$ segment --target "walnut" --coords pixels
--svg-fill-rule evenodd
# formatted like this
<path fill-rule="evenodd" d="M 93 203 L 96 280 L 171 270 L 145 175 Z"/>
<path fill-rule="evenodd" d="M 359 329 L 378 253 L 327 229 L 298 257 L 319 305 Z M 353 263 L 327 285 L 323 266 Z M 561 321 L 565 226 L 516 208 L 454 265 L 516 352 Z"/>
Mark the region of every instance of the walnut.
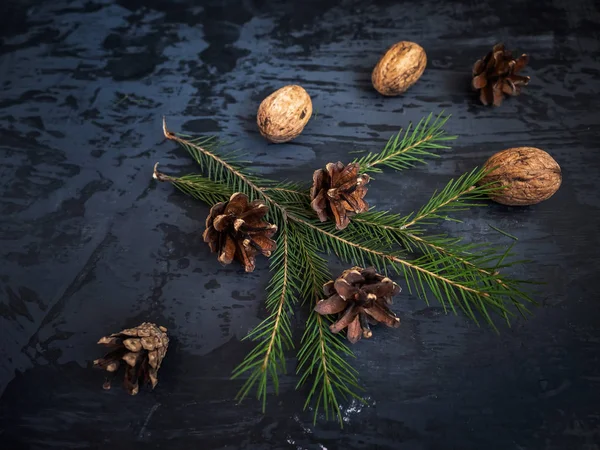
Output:
<path fill-rule="evenodd" d="M 560 166 L 547 152 L 533 147 L 518 147 L 504 150 L 495 154 L 487 160 L 483 168 L 492 171 L 480 181 L 480 185 L 490 183 L 504 187 L 489 197 L 494 201 L 506 205 L 519 206 L 536 204 L 548 199 L 559 189 L 562 179 Z"/>
<path fill-rule="evenodd" d="M 257 123 L 261 135 L 271 142 L 276 143 L 281 143 L 289 141 L 297 137 L 303 130 L 312 115 L 312 104 L 310 96 L 301 86 L 295 85 L 288 85 L 277 90 L 263 100 L 259 107 L 257 115 Z"/>
<path fill-rule="evenodd" d="M 404 92 L 418 80 L 424 71 L 427 63 L 427 58 L 424 49 L 419 45 L 415 43 L 406 41 L 402 41 L 391 46 L 381 58 L 375 67 L 372 73 L 372 83 L 375 89 L 381 94 L 387 96 L 397 96 Z"/>

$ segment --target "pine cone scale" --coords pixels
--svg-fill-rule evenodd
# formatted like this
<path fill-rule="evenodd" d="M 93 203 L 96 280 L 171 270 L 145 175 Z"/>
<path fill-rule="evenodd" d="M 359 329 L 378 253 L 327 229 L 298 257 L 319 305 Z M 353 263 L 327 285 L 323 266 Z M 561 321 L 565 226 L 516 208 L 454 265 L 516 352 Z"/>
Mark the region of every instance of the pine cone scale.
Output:
<path fill-rule="evenodd" d="M 357 196 L 345 195 L 344 197 L 348 205 L 349 205 L 350 211 L 364 212 L 368 210 L 368 206 L 365 201 L 361 198 Z M 354 192 L 358 191 L 355 187 Z"/>
<path fill-rule="evenodd" d="M 348 215 L 348 211 L 341 202 L 337 201 L 332 201 L 331 204 L 331 208 L 336 225 L 336 228 L 339 230 L 345 229 L 349 225 L 350 221 L 350 217 Z"/>
<path fill-rule="evenodd" d="M 480 89 L 484 88 L 487 84 L 487 79 L 485 75 L 486 74 L 480 74 L 476 76 L 475 76 L 472 81 L 472 85 L 474 89 Z"/>
<path fill-rule="evenodd" d="M 353 322 L 357 315 L 356 306 L 353 304 L 349 304 L 343 313 L 341 317 L 337 321 L 330 325 L 330 330 L 334 333 L 340 333 L 343 329 L 347 327 Z"/>
<path fill-rule="evenodd" d="M 141 351 L 142 347 L 142 345 L 139 339 L 134 338 L 130 338 L 122 341 L 123 345 L 130 351 L 133 352 L 137 352 Z"/>
<path fill-rule="evenodd" d="M 256 224 L 263 224 L 270 225 L 261 219 L 268 213 L 268 206 L 261 202 L 252 202 L 249 206 L 251 209 L 241 214 L 240 214 L 239 218 L 244 221 L 250 226 L 259 226 Z"/>
<path fill-rule="evenodd" d="M 122 341 L 119 337 L 113 336 L 109 336 L 105 337 L 103 337 L 96 343 L 108 346 L 120 346 Z"/>
<path fill-rule="evenodd" d="M 473 75 L 476 75 L 482 73 L 486 66 L 486 64 L 485 60 L 480 60 L 482 59 L 478 60 L 477 60 L 473 68 Z"/>
<path fill-rule="evenodd" d="M 346 307 L 346 303 L 339 294 L 335 294 L 327 299 L 321 300 L 316 304 L 315 311 L 320 314 L 327 315 L 336 314 L 342 312 Z"/>
<path fill-rule="evenodd" d="M 236 243 L 231 235 L 227 234 L 225 236 L 225 243 L 221 246 L 221 251 L 218 257 L 218 261 L 222 264 L 226 265 L 231 264 L 235 256 L 238 249 Z"/>
<path fill-rule="evenodd" d="M 323 222 L 327 221 L 328 217 L 327 212 L 327 202 L 324 191 L 321 190 L 314 198 L 311 203 L 311 207 L 317 214 L 320 221 Z"/>
<path fill-rule="evenodd" d="M 351 163 L 344 167 L 343 163 L 339 162 L 335 164 L 331 163 L 327 164 L 326 169 L 331 179 L 332 185 L 339 186 L 339 190 L 346 190 L 356 184 L 356 179 L 358 175 L 359 166 L 355 163 Z"/>
<path fill-rule="evenodd" d="M 357 283 L 361 281 L 350 281 L 340 278 L 335 281 L 334 286 L 336 291 L 342 299 L 347 300 L 355 296 L 358 292 L 358 288 L 350 283 Z"/>
<path fill-rule="evenodd" d="M 129 352 L 122 356 L 122 360 L 126 362 L 129 366 L 134 367 L 137 365 L 142 356 L 140 353 Z"/>
<path fill-rule="evenodd" d="M 224 214 L 237 217 L 244 213 L 249 208 L 248 197 L 244 194 L 239 192 L 232 195 L 225 209 Z"/>
<path fill-rule="evenodd" d="M 158 383 L 158 378 L 155 370 L 150 370 L 148 373 L 148 377 L 151 383 L 152 388 L 155 388 Z"/>
<path fill-rule="evenodd" d="M 271 239 L 261 234 L 257 234 L 249 241 L 256 246 L 256 248 L 264 254 L 266 253 L 270 253 L 276 249 L 276 242 Z M 269 256 L 268 254 L 264 256 Z"/>
<path fill-rule="evenodd" d="M 513 69 L 513 73 L 517 73 L 524 69 L 525 67 L 529 62 L 529 56 L 525 54 L 524 54 L 515 60 Z M 527 78 L 529 77 L 524 77 Z"/>
<path fill-rule="evenodd" d="M 233 220 L 232 216 L 226 214 L 223 214 L 216 216 L 213 223 L 212 224 L 213 228 L 218 232 L 222 232 L 226 230 L 233 224 Z"/>
<path fill-rule="evenodd" d="M 325 173 L 323 169 L 317 169 L 313 174 L 313 186 L 312 186 L 310 191 L 311 197 L 315 197 L 316 194 L 322 190 L 324 183 L 324 181 Z"/>
<path fill-rule="evenodd" d="M 390 278 L 386 278 L 378 283 L 366 286 L 362 288 L 362 292 L 370 293 L 378 297 L 386 298 L 395 295 L 399 292 L 399 286 L 392 281 Z"/>
<path fill-rule="evenodd" d="M 491 85 L 487 84 L 481 90 L 480 96 L 480 100 L 483 104 L 487 106 L 493 102 L 493 88 Z"/>
<path fill-rule="evenodd" d="M 377 321 L 386 324 L 387 326 L 396 328 L 400 326 L 400 320 L 394 315 L 392 315 L 385 311 L 377 305 L 372 306 L 372 307 L 364 309 L 365 313 L 367 314 Z"/>
<path fill-rule="evenodd" d="M 336 294 L 336 292 L 334 286 L 334 281 L 332 280 L 323 285 L 323 291 L 326 296 L 329 297 L 335 294 Z"/>
<path fill-rule="evenodd" d="M 253 272 L 255 269 L 255 255 L 258 251 L 253 247 L 249 245 L 245 246 L 244 247 L 243 243 L 235 242 L 236 250 L 234 258 L 241 262 L 244 266 L 246 272 Z"/>
<path fill-rule="evenodd" d="M 206 226 L 208 227 L 211 225 L 212 221 L 211 217 L 215 217 L 224 213 L 226 205 L 226 202 L 221 202 L 212 206 L 209 212 L 209 215 L 206 220 Z"/>
<path fill-rule="evenodd" d="M 136 367 L 128 366 L 126 368 L 124 383 L 125 388 L 129 391 L 130 395 L 137 395 L 139 392 L 138 376 L 138 371 Z"/>
<path fill-rule="evenodd" d="M 354 319 L 348 326 L 347 337 L 350 342 L 354 344 L 362 337 L 363 333 L 360 320 L 359 315 L 355 315 Z"/>

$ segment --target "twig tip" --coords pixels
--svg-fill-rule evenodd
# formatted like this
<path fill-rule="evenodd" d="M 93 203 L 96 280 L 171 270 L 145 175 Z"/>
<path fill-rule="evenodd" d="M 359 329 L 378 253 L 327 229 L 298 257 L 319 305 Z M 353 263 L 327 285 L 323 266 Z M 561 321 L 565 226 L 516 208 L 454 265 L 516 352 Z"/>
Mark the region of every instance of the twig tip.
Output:
<path fill-rule="evenodd" d="M 174 134 L 167 129 L 166 121 L 166 117 L 164 116 L 163 115 L 162 122 L 163 133 L 166 138 L 169 139 L 173 138 Z"/>

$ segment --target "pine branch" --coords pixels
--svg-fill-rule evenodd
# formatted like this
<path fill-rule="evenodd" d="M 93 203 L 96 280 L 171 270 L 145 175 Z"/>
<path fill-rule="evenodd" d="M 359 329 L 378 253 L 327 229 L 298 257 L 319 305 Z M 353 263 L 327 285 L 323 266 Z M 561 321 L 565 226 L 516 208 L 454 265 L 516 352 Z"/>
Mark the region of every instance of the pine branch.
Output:
<path fill-rule="evenodd" d="M 297 374 L 302 375 L 296 387 L 301 387 L 310 381 L 312 386 L 307 396 L 304 406 L 305 410 L 311 403 L 315 404 L 313 419 L 315 423 L 320 409 L 324 410 L 327 420 L 331 414 L 336 417 L 341 426 L 343 426 L 342 416 L 339 404 L 338 396 L 346 399 L 350 397 L 362 400 L 356 392 L 360 390 L 358 383 L 356 370 L 343 358 L 354 357 L 353 353 L 344 342 L 342 336 L 331 333 L 329 327 L 331 320 L 316 313 L 312 308 L 321 297 L 323 284 L 331 279 L 326 260 L 319 256 L 315 243 L 303 237 L 297 250 L 302 254 L 301 259 L 306 262 L 303 274 L 302 298 L 309 301 L 310 311 L 298 356 Z M 300 229 L 298 233 L 302 236 Z"/>
<path fill-rule="evenodd" d="M 154 167 L 153 178 L 158 181 L 171 183 L 179 190 L 188 195 L 209 205 L 228 200 L 233 193 L 226 185 L 212 181 L 207 178 L 200 175 L 193 174 L 180 177 L 172 177 L 164 174 L 158 171 L 158 162 Z"/>
<path fill-rule="evenodd" d="M 470 172 L 464 174 L 455 180 L 451 180 L 439 193 L 435 192 L 427 203 L 415 213 L 411 213 L 403 219 L 403 228 L 408 228 L 418 223 L 423 225 L 432 223 L 438 220 L 457 220 L 449 218 L 448 214 L 469 209 L 471 207 L 483 205 L 480 201 L 489 199 L 489 194 L 498 190 L 498 187 L 493 187 L 488 184 L 482 185 L 477 185 L 488 172 L 484 169 L 475 168 Z"/>
<path fill-rule="evenodd" d="M 241 402 L 255 386 L 257 398 L 262 402 L 263 412 L 266 407 L 267 390 L 269 379 L 273 384 L 276 393 L 278 393 L 280 373 L 286 373 L 285 351 L 293 347 L 290 319 L 292 313 L 292 306 L 296 300 L 293 292 L 299 289 L 299 281 L 296 274 L 302 269 L 296 265 L 290 251 L 290 231 L 284 227 L 281 231 L 278 241 L 278 246 L 272 256 L 270 265 L 273 275 L 267 289 L 266 307 L 270 315 L 243 339 L 257 342 L 256 346 L 236 368 L 232 375 L 233 380 L 249 372 L 248 377 L 235 399 Z"/>
<path fill-rule="evenodd" d="M 412 123 L 405 131 L 401 130 L 397 135 L 391 137 L 382 151 L 378 153 L 371 153 L 354 161 L 360 164 L 361 172 L 382 172 L 381 166 L 399 170 L 408 169 L 418 163 L 425 164 L 425 157 L 439 157 L 439 155 L 430 151 L 450 148 L 442 143 L 456 139 L 456 136 L 449 136 L 443 128 L 450 116 L 444 116 L 440 114 L 432 121 L 433 116 L 431 113 L 428 117 L 424 118 L 411 131 Z"/>
<path fill-rule="evenodd" d="M 245 194 L 251 199 L 260 198 L 271 207 L 270 216 L 278 226 L 282 226 L 285 213 L 272 199 L 266 192 L 266 188 L 274 183 L 266 178 L 258 178 L 245 169 L 241 167 L 234 154 L 226 155 L 220 155 L 217 150 L 218 144 L 214 138 L 183 138 L 168 130 L 166 126 L 166 121 L 163 117 L 163 132 L 165 137 L 180 144 L 191 156 L 212 181 L 226 185 L 233 192 L 241 192 Z"/>

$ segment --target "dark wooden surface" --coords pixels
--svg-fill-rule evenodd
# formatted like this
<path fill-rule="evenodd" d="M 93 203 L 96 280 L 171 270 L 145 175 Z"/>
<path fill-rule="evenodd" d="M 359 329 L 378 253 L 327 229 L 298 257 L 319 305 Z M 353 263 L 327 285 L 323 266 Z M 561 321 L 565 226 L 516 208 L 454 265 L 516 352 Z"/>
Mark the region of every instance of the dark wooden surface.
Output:
<path fill-rule="evenodd" d="M 426 0 L 422 2 L 314 1 L 299 2 L 156 0 L 27 1 L 5 0 L 0 7 L 0 176 L 0 448 L 5 449 L 121 449 L 144 448 L 210 449 L 596 450 L 600 447 L 599 192 L 600 11 L 593 0 L 460 2 Z M 229 380 L 230 372 L 251 347 L 239 340 L 265 315 L 262 306 L 268 275 L 264 259 L 250 276 L 235 266 L 221 267 L 200 238 L 208 208 L 151 179 L 152 165 L 158 161 L 169 174 L 195 170 L 181 149 L 162 138 L 160 120 L 166 114 L 172 130 L 214 134 L 234 141 L 250 153 L 256 166 L 273 177 L 309 180 L 313 170 L 329 161 L 348 160 L 350 150 L 378 150 L 392 133 L 425 115 L 443 110 L 452 114 L 447 130 L 460 136 L 452 150 L 422 168 L 378 177 L 369 192 L 370 203 L 402 213 L 415 209 L 450 178 L 483 163 L 494 152 L 513 146 L 532 145 L 550 152 L 563 168 L 563 186 L 552 199 L 533 207 L 513 208 L 496 205 L 463 214 L 464 224 L 440 227 L 469 239 L 507 241 L 489 228 L 490 223 L 519 237 L 518 252 L 533 261 L 512 274 L 543 282 L 534 316 L 496 334 L 404 293 L 395 307 L 404 324 L 399 330 L 382 330 L 354 347 L 368 405 L 344 404 L 345 429 L 322 419 L 313 427 L 310 412 L 301 412 L 303 393 L 294 391 L 295 376 L 284 377 L 280 397 L 270 396 L 264 416 L 255 400 L 237 406 L 232 399 L 240 384 Z M 102 351 L 95 343 L 100 336 L 148 319 L 167 326 L 173 339 L 156 390 L 130 398 L 120 389 L 102 391 L 103 374 L 89 368 Z M 478 105 L 469 89 L 470 68 L 497 40 L 532 55 L 526 92 L 495 110 Z M 316 114 L 300 138 L 287 145 L 269 145 L 258 135 L 254 117 L 261 98 L 289 82 L 302 84 L 312 97 Z M 422 79 L 402 98 L 381 98 L 370 85 L 370 72 L 383 50 L 398 40 L 415 40 L 426 49 L 429 62 Z M 304 314 L 300 310 L 293 325 L 300 336 Z M 294 371 L 293 353 L 287 366 Z"/>

